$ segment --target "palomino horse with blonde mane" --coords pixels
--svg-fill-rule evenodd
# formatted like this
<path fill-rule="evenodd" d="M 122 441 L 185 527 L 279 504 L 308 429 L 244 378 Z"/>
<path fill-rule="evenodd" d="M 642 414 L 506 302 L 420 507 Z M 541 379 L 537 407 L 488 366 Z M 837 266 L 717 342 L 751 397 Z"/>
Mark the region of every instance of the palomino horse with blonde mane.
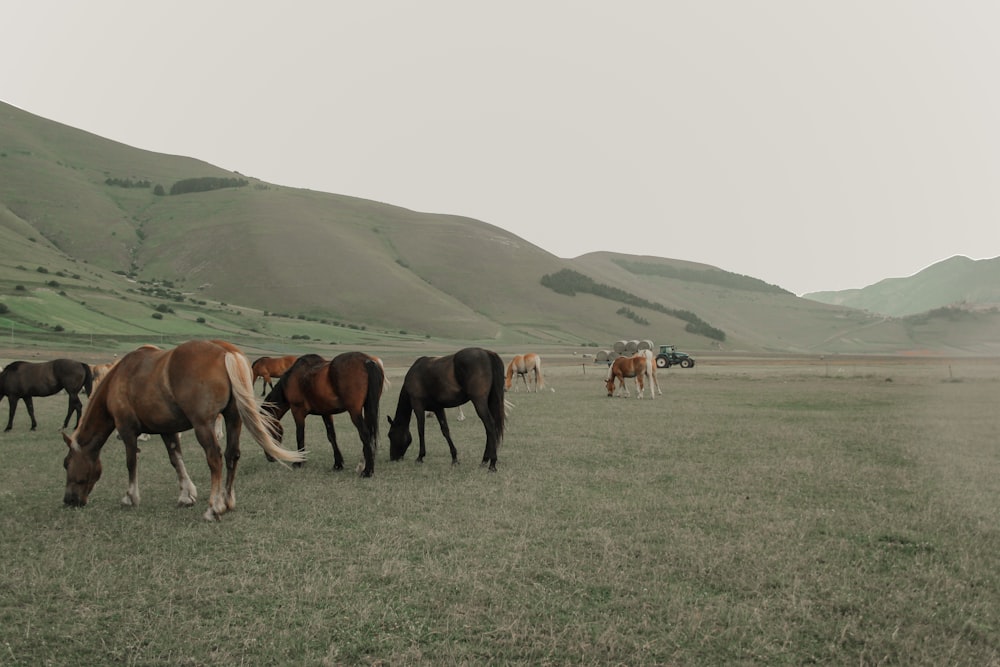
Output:
<path fill-rule="evenodd" d="M 644 390 L 644 378 L 649 376 L 648 360 L 643 356 L 638 354 L 630 357 L 617 357 L 610 367 L 605 382 L 609 398 L 616 394 L 615 381 L 619 382 L 619 391 L 624 393 L 624 397 L 630 397 L 630 392 L 625 382 L 625 378 L 635 378 L 637 386 L 637 398 L 642 398 Z"/>
<path fill-rule="evenodd" d="M 319 415 L 323 419 L 327 436 L 334 453 L 334 470 L 344 469 L 344 459 L 338 446 L 332 418 L 333 414 L 348 412 L 361 440 L 364 462 L 363 477 L 371 477 L 374 471 L 374 451 L 377 446 L 379 403 L 383 391 L 388 385 L 381 360 L 361 352 L 349 352 L 338 355 L 328 362 L 315 353 L 301 356 L 281 378 L 266 398 L 260 410 L 274 420 L 274 429 L 279 443 L 283 434 L 279 420 L 290 410 L 296 427 L 296 439 L 299 452 L 304 450 L 306 415 Z"/>
<path fill-rule="evenodd" d="M 270 455 L 282 461 L 301 462 L 304 454 L 283 449 L 270 436 L 269 425 L 259 413 L 254 398 L 249 362 L 239 349 L 225 341 L 189 341 L 166 351 L 151 345 L 142 346 L 126 355 L 111 370 L 91 396 L 80 423 L 71 436 L 62 435 L 69 449 L 64 462 L 67 481 L 63 503 L 83 507 L 103 471 L 99 452 L 116 428 L 125 444 L 129 482 L 123 505 L 138 506 L 140 499 L 137 477 L 137 437 L 143 432 L 161 435 L 180 485 L 179 506 L 193 506 L 198 492 L 185 470 L 178 433 L 193 428 L 198 441 L 204 449 L 211 474 L 211 490 L 205 520 L 216 520 L 235 507 L 234 483 L 240 454 L 239 441 L 242 427 L 246 426 L 254 440 Z M 221 415 L 225 423 L 226 437 L 225 461 L 227 476 L 224 490 L 221 483 L 223 457 L 215 431 L 216 418 Z"/>
<path fill-rule="evenodd" d="M 117 359 L 111 362 L 93 365 L 90 366 L 93 380 L 92 379 L 94 390 L 104 378 L 110 370 L 112 368 L 120 361 Z"/>
<path fill-rule="evenodd" d="M 514 383 L 514 391 L 517 391 L 516 379 L 514 377 L 515 373 L 524 384 L 526 391 L 532 391 L 528 384 L 526 377 L 529 373 L 533 373 L 533 387 L 536 392 L 544 388 L 544 380 L 542 373 L 540 356 L 535 353 L 529 353 L 522 355 L 516 355 L 508 365 L 506 371 L 505 388 L 509 391 Z"/>
<path fill-rule="evenodd" d="M 265 396 L 268 388 L 274 389 L 273 381 L 279 379 L 286 371 L 290 369 L 297 359 L 296 355 L 286 355 L 279 357 L 273 357 L 265 356 L 257 359 L 251 364 L 252 372 L 252 382 L 255 383 L 257 378 L 262 378 L 263 380 L 261 397 Z"/>
<path fill-rule="evenodd" d="M 646 349 L 637 351 L 637 355 L 643 356 L 647 362 L 647 377 L 651 380 L 650 389 L 651 397 L 655 397 L 654 391 L 662 396 L 662 391 L 658 383 L 656 361 L 652 350 Z"/>

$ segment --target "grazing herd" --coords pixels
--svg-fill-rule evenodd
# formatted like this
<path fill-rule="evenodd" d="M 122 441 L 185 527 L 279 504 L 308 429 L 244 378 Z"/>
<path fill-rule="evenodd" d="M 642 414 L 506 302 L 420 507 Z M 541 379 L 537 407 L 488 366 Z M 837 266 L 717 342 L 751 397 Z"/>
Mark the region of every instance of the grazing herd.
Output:
<path fill-rule="evenodd" d="M 147 344 L 109 363 L 91 366 L 68 358 L 39 363 L 15 361 L 0 371 L 0 397 L 9 399 L 9 416 L 5 431 L 11 431 L 18 401 L 24 400 L 34 431 L 37 427 L 32 397 L 50 396 L 64 389 L 70 397 L 63 430 L 76 413 L 74 432 L 62 435 L 66 445 L 64 503 L 69 506 L 85 506 L 102 472 L 100 452 L 115 430 L 125 446 L 129 485 L 121 504 L 135 507 L 140 501 L 137 467 L 138 440 L 159 434 L 178 477 L 180 506 L 193 506 L 198 492 L 186 470 L 181 451 L 180 433 L 191 429 L 206 455 L 211 485 L 205 519 L 216 520 L 235 507 L 235 479 L 240 456 L 239 439 L 244 428 L 271 460 L 299 467 L 305 460 L 305 417 L 320 415 L 334 455 L 333 470 L 343 470 L 344 458 L 337 441 L 332 415 L 347 412 L 361 440 L 363 461 L 357 469 L 363 478 L 374 475 L 381 394 L 390 386 L 381 358 L 360 352 L 346 352 L 328 360 L 314 354 L 262 357 L 251 363 L 236 346 L 221 340 L 194 340 L 166 350 Z M 390 461 L 402 460 L 413 440 L 409 426 L 415 418 L 419 445 L 418 463 L 426 456 L 425 422 L 428 414 L 433 414 L 449 447 L 453 464 L 458 464 L 458 453 L 447 422 L 446 408 L 458 408 L 471 403 L 487 435 L 481 463 L 495 473 L 509 406 L 505 391 L 519 391 L 519 381 L 527 392 L 540 392 L 545 386 L 539 354 L 516 355 L 506 367 L 496 352 L 472 346 L 446 356 L 417 358 L 406 372 L 393 416 L 387 416 Z M 640 399 L 647 383 L 652 397 L 659 391 L 652 354 L 646 349 L 633 357 L 621 357 L 609 366 L 606 384 L 609 397 L 616 394 L 615 385 L 629 397 L 625 378 L 635 378 Z M 281 418 L 291 411 L 296 431 L 296 450 L 283 448 Z M 256 379 L 262 378 L 262 403 L 253 398 Z M 90 396 L 85 409 L 78 395 L 81 391 Z"/>

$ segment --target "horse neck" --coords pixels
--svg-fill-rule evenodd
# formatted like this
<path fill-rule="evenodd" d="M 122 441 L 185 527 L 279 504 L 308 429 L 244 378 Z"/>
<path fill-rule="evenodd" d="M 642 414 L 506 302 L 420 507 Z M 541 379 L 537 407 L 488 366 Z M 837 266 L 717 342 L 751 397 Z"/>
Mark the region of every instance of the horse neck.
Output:
<path fill-rule="evenodd" d="M 412 412 L 412 403 L 408 392 L 405 387 L 400 392 L 394 416 L 392 422 L 391 430 L 401 429 L 408 431 Z"/>
<path fill-rule="evenodd" d="M 93 395 L 84 409 L 79 425 L 73 433 L 73 437 L 82 450 L 90 453 L 96 457 L 115 429 L 115 422 L 102 399 L 95 400 Z"/>

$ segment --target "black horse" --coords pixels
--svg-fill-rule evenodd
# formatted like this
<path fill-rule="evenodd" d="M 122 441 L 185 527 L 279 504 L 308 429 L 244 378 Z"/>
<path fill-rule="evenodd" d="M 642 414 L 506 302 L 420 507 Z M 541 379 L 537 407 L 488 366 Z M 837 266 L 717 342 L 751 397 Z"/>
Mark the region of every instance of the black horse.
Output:
<path fill-rule="evenodd" d="M 92 389 L 92 372 L 89 364 L 65 358 L 47 362 L 37 363 L 22 361 L 14 361 L 0 372 L 0 399 L 6 396 L 9 402 L 9 418 L 5 431 L 11 431 L 18 400 L 23 399 L 31 419 L 31 431 L 37 428 L 32 397 L 47 397 L 65 389 L 69 395 L 69 405 L 63 428 L 67 426 L 72 414 L 76 412 L 76 423 L 78 427 L 82 411 L 82 403 L 78 395 L 82 389 L 89 397 Z"/>
<path fill-rule="evenodd" d="M 457 452 L 451 437 L 444 408 L 453 408 L 471 401 L 486 430 L 486 444 L 482 464 L 489 462 L 489 471 L 496 471 L 497 452 L 504 433 L 505 416 L 504 384 L 505 380 L 504 365 L 497 353 L 480 348 L 465 348 L 451 355 L 440 357 L 422 357 L 416 360 L 407 372 L 399 396 L 394 418 L 389 418 L 390 461 L 401 460 L 412 441 L 409 427 L 411 413 L 416 415 L 417 427 L 420 447 L 417 462 L 422 462 L 425 455 L 425 410 L 434 413 L 450 449 L 453 464 L 458 463 Z"/>

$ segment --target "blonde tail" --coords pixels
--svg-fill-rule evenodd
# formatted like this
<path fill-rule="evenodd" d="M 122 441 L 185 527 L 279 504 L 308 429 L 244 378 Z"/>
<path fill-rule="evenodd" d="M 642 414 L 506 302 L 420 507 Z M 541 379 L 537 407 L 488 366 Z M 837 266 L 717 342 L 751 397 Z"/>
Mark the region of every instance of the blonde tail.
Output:
<path fill-rule="evenodd" d="M 242 423 L 253 438 L 267 454 L 280 461 L 297 463 L 305 460 L 305 452 L 286 450 L 274 441 L 270 434 L 274 432 L 266 420 L 270 418 L 260 413 L 255 402 L 252 381 L 252 371 L 248 361 L 242 354 L 227 352 L 225 356 L 226 369 L 230 379 L 233 393 Z"/>

